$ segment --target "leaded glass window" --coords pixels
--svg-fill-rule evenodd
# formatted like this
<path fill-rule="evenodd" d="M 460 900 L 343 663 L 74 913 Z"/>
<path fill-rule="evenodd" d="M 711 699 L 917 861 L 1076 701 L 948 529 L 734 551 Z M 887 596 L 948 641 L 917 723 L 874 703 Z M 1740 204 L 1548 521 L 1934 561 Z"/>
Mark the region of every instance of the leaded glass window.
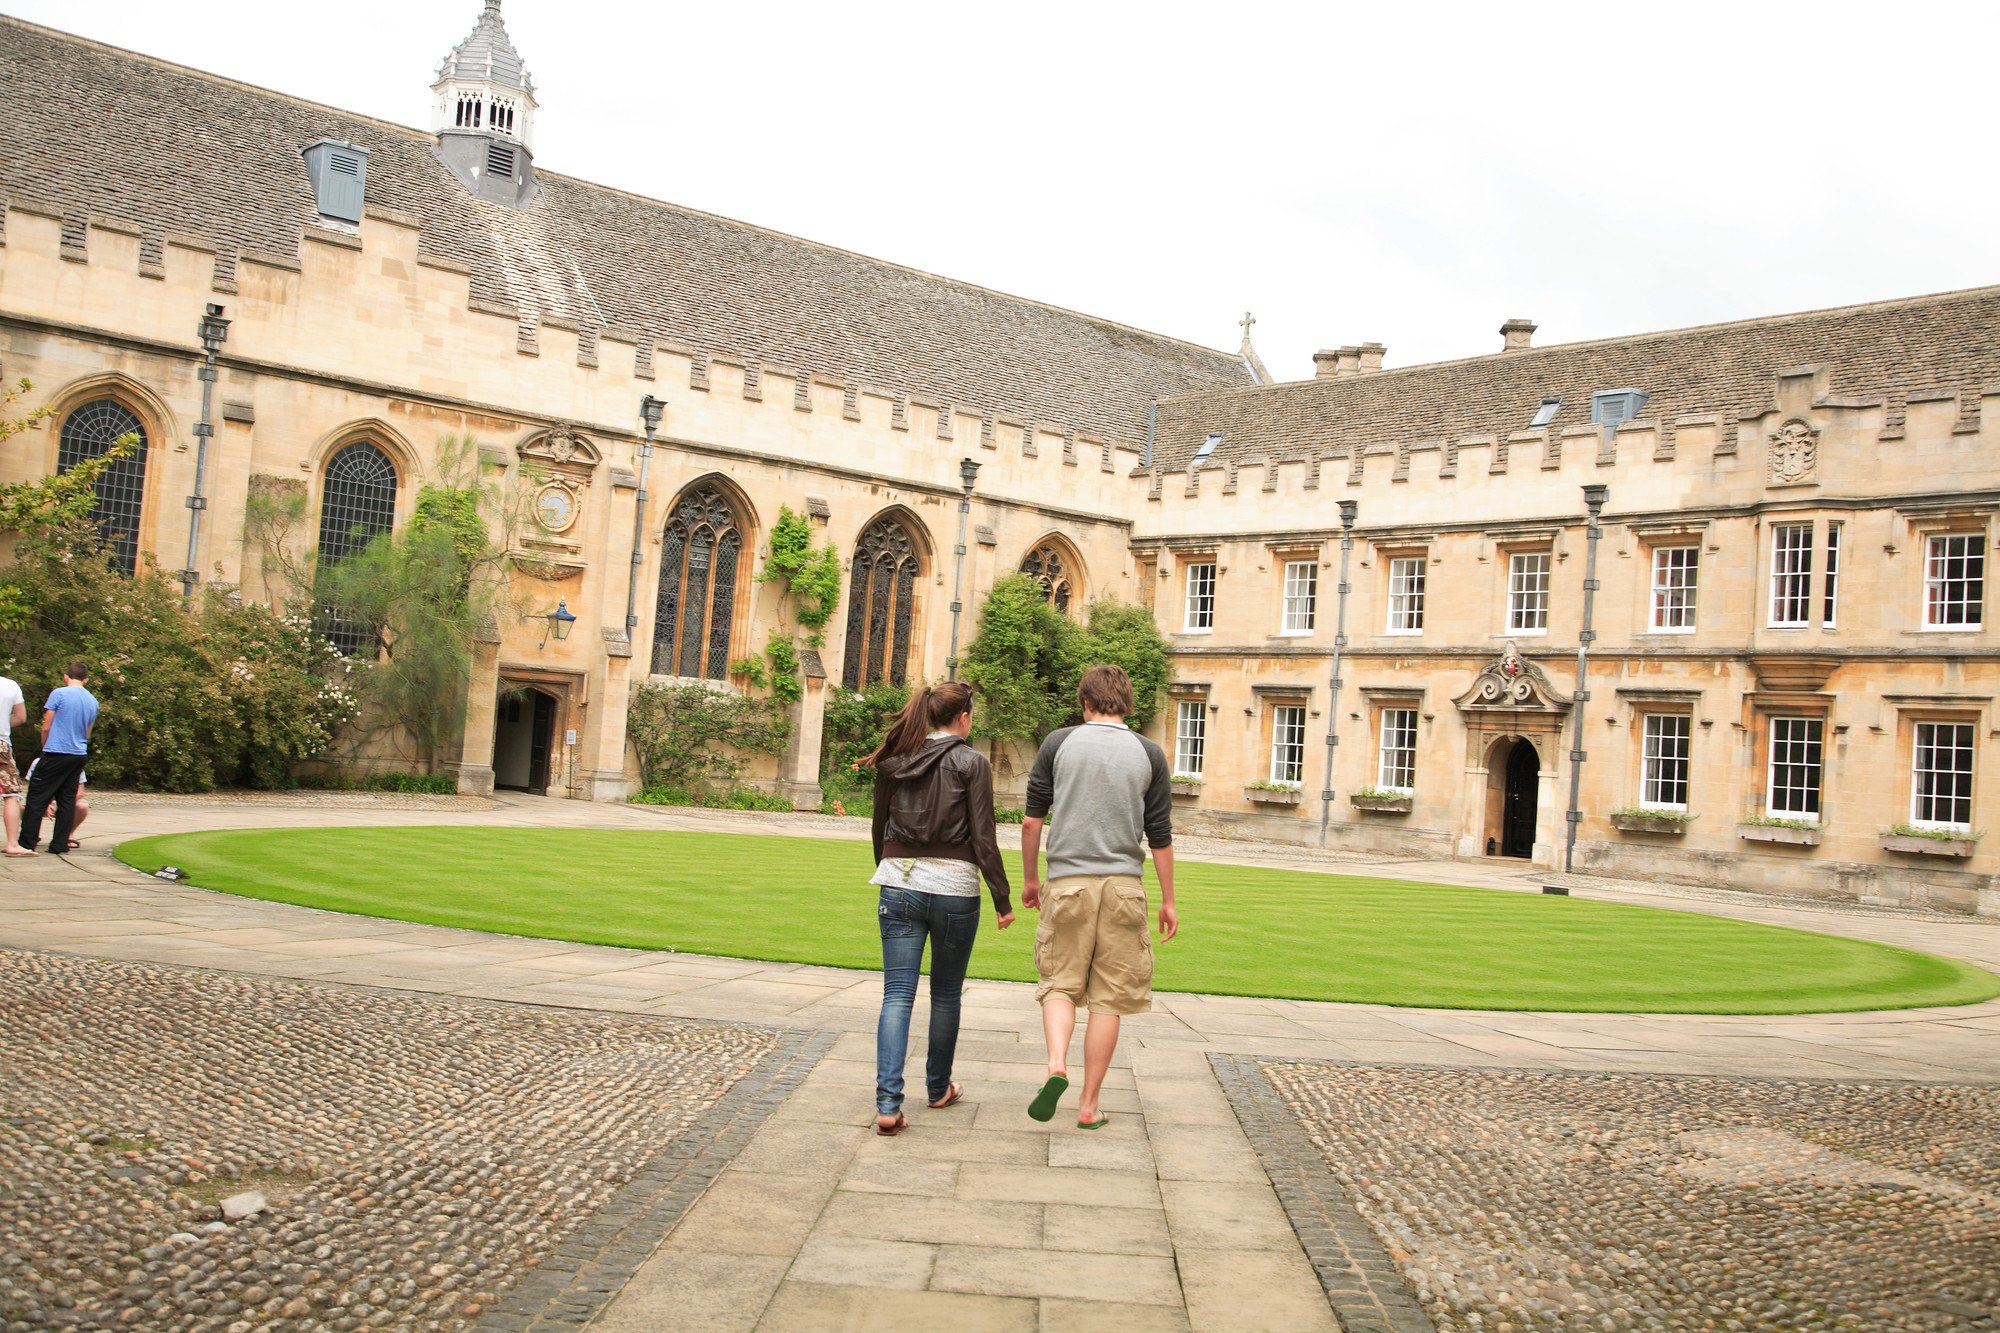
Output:
<path fill-rule="evenodd" d="M 110 465 L 95 482 L 96 500 L 92 516 L 119 569 L 129 575 L 136 569 L 139 527 L 142 514 L 148 442 L 143 425 L 134 413 L 114 399 L 106 398 L 86 403 L 67 415 L 59 432 L 58 470 L 65 472 L 84 462 L 99 458 L 126 434 L 138 435 L 137 452 Z"/>
<path fill-rule="evenodd" d="M 1060 545 L 1054 542 L 1046 542 L 1034 549 L 1022 563 L 1021 572 L 1037 580 L 1042 586 L 1046 600 L 1061 613 L 1068 614 L 1074 597 L 1077 571 L 1073 560 Z"/>
<path fill-rule="evenodd" d="M 322 489 L 317 561 L 327 568 L 366 548 L 377 537 L 392 531 L 398 480 L 394 465 L 383 450 L 368 441 L 356 441 L 337 450 L 327 462 Z M 359 655 L 375 647 L 376 635 L 372 627 L 324 600 L 316 611 L 320 630 L 345 656 Z"/>
<path fill-rule="evenodd" d="M 921 556 L 915 536 L 901 518 L 888 514 L 870 523 L 857 540 L 851 575 L 843 680 L 848 689 L 858 690 L 885 680 L 897 685 L 906 684 Z"/>
<path fill-rule="evenodd" d="M 655 674 L 722 680 L 728 675 L 739 563 L 743 538 L 739 518 L 721 491 L 713 485 L 700 485 L 685 493 L 675 505 L 664 532 L 651 670 Z"/>

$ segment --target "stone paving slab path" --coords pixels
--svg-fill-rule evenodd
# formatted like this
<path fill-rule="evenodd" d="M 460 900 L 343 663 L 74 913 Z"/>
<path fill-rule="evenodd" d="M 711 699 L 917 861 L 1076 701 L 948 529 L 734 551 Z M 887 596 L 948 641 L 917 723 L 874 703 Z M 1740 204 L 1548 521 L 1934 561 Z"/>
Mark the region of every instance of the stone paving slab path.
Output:
<path fill-rule="evenodd" d="M 1073 1129 L 1074 1096 L 1048 1127 L 1024 1116 L 1042 1064 L 1038 1014 L 1025 984 L 968 982 L 958 1074 L 968 1093 L 959 1105 L 934 1113 L 913 1099 L 913 1130 L 890 1140 L 872 1134 L 873 1036 L 880 974 L 514 938 L 350 916 L 215 894 L 138 875 L 107 854 L 124 837 L 197 828 L 465 824 L 526 827 L 682 828 L 865 837 L 858 822 L 682 812 L 505 797 L 474 811 L 98 797 L 81 854 L 0 865 L 0 945 L 559 1007 L 746 1022 L 835 1035 L 830 1049 L 596 1318 L 603 1329 L 825 1329 L 936 1321 L 967 1329 L 1335 1329 L 1313 1268 L 1208 1063 L 1211 1054 L 1463 1067 L 2000 1083 L 2000 1002 L 1946 1009 L 1790 1017 L 1528 1014 L 1161 994 L 1154 1013 L 1130 1018 L 1104 1101 L 1114 1123 L 1092 1135 Z M 2000 970 L 2000 923 L 1579 879 L 1578 895 L 1722 914 L 1931 950 Z M 1324 859 L 1292 849 L 1206 843 L 1184 848 L 1186 856 L 1538 891 L 1544 875 L 1509 865 Z M 913 1023 L 912 1085 L 921 1089 L 922 999 Z"/>

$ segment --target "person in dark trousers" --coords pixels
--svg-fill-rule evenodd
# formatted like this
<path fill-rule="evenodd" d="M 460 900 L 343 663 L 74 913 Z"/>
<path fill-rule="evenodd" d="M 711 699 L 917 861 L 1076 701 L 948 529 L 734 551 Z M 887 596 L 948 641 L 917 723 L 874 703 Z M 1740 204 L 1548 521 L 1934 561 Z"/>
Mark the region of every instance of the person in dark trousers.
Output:
<path fill-rule="evenodd" d="M 1013 924 L 1010 887 L 996 840 L 991 771 L 987 760 L 968 745 L 972 699 L 970 686 L 954 682 L 917 690 L 876 751 L 861 761 L 876 770 L 873 833 L 885 989 L 877 1033 L 876 1132 L 892 1136 L 909 1125 L 902 1111 L 908 1035 L 926 940 L 931 947 L 930 1014 L 926 1078 L 929 1108 L 942 1109 L 959 1100 L 963 1089 L 951 1078 L 959 1030 L 962 989 L 980 918 L 980 878 L 983 873 L 1002 930 Z"/>
<path fill-rule="evenodd" d="M 1091 1011 L 1084 1042 L 1085 1069 L 1077 1120 L 1079 1128 L 1097 1130 L 1109 1121 L 1100 1108 L 1101 1089 L 1118 1041 L 1122 1016 L 1149 1011 L 1154 964 L 1142 867 L 1149 847 L 1160 887 L 1158 921 L 1162 944 L 1179 931 L 1174 889 L 1169 766 L 1160 746 L 1130 730 L 1124 719 L 1134 707 L 1129 675 L 1116 665 L 1097 665 L 1083 673 L 1077 690 L 1084 724 L 1057 730 L 1044 739 L 1030 772 L 1022 837 L 1025 906 L 1040 911 L 1035 948 L 1049 1076 L 1029 1107 L 1030 1117 L 1048 1122 L 1068 1085 L 1067 1058 L 1079 1006 Z M 1040 883 L 1039 861 L 1044 823 L 1050 823 L 1047 883 Z"/>
<path fill-rule="evenodd" d="M 42 725 L 42 753 L 34 766 L 23 808 L 20 845 L 31 854 L 36 849 L 43 817 L 53 799 L 56 811 L 50 850 L 59 853 L 69 850 L 79 778 L 85 768 L 89 735 L 99 713 L 99 703 L 86 687 L 88 668 L 82 661 L 75 661 L 65 670 L 64 684 L 47 697 Z"/>

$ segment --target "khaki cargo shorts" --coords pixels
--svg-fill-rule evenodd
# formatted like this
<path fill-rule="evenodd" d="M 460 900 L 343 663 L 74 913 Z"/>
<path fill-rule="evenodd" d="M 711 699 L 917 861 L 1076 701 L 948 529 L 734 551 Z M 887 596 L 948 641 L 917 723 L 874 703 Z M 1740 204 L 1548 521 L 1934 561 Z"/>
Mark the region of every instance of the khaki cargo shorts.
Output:
<path fill-rule="evenodd" d="M 1040 981 L 1035 994 L 1038 1004 L 1056 993 L 1091 1011 L 1117 1015 L 1149 1012 L 1154 959 L 1148 928 L 1148 904 L 1142 879 L 1134 876 L 1056 878 L 1044 885 L 1034 950 Z"/>
<path fill-rule="evenodd" d="M 0 800 L 22 798 L 25 794 L 25 783 L 18 771 L 16 761 L 11 747 L 0 744 Z"/>

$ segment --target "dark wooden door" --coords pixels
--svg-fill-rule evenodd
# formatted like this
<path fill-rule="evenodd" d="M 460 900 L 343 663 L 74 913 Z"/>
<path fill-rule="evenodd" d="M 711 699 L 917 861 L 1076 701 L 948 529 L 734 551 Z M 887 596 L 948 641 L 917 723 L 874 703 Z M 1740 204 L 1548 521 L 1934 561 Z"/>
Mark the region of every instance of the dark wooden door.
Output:
<path fill-rule="evenodd" d="M 1539 786 L 1539 755 L 1532 744 L 1523 740 L 1515 743 L 1508 757 L 1504 803 L 1501 854 L 1505 856 L 1527 858 L 1532 856 L 1536 834 Z"/>
<path fill-rule="evenodd" d="M 549 695 L 536 690 L 533 694 L 534 708 L 530 755 L 529 789 L 545 795 L 549 784 L 549 767 L 553 736 L 555 700 Z"/>

